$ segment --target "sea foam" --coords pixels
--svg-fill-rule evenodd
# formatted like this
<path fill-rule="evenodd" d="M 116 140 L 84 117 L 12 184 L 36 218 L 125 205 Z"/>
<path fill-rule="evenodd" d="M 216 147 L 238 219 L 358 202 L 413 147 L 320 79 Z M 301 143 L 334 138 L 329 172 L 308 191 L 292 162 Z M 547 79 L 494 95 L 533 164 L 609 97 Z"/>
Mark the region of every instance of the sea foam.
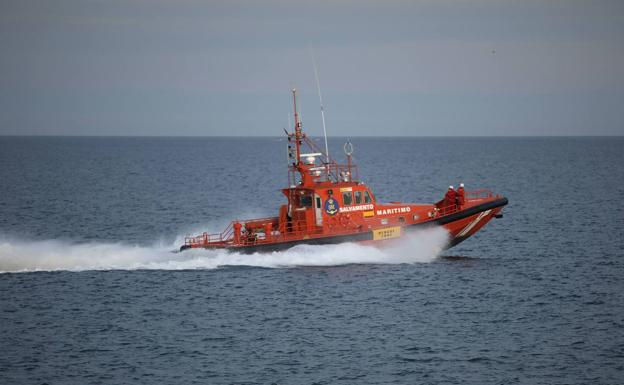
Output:
<path fill-rule="evenodd" d="M 221 266 L 234 265 L 254 266 L 271 268 L 305 266 L 332 266 L 350 264 L 378 264 L 423 263 L 434 261 L 448 241 L 448 235 L 443 228 L 432 228 L 413 233 L 383 248 L 352 243 L 346 243 L 334 245 L 299 245 L 285 251 L 278 252 L 245 254 L 220 250 L 193 249 L 182 252 L 175 252 L 178 246 L 173 244 L 167 245 L 160 243 L 149 246 L 130 245 L 122 242 L 116 243 L 105 243 L 101 242 L 79 243 L 56 240 L 31 241 L 0 239 L 0 272 L 67 271 L 157 269 L 164 270 L 213 269 Z"/>

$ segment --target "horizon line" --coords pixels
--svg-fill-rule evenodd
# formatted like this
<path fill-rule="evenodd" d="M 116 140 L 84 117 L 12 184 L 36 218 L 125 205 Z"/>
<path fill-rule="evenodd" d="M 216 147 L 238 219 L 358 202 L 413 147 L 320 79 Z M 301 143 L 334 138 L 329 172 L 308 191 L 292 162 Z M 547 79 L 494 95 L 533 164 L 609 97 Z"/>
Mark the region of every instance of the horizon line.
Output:
<path fill-rule="evenodd" d="M 575 135 L 351 135 L 332 135 L 327 138 L 442 138 L 537 138 L 617 138 L 624 137 L 624 134 L 619 135 L 607 134 L 579 134 Z M 62 134 L 0 134 L 0 137 L 19 137 L 26 138 L 30 137 L 51 138 L 71 137 L 80 138 L 281 138 L 285 136 L 281 135 L 84 135 Z M 320 135 L 306 135 L 312 138 L 324 138 Z"/>

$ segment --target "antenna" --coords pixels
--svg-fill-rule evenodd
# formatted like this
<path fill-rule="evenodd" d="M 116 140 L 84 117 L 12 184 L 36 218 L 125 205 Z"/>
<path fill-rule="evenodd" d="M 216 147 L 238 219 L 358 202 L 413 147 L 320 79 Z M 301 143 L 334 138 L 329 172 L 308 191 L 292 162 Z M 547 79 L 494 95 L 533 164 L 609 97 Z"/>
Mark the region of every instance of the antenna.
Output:
<path fill-rule="evenodd" d="M 310 49 L 316 82 L 319 98 L 322 122 L 324 137 L 326 153 L 326 164 L 329 164 L 329 155 L 326 128 L 323 104 L 319 77 L 316 62 L 314 57 L 314 53 L 311 46 Z"/>

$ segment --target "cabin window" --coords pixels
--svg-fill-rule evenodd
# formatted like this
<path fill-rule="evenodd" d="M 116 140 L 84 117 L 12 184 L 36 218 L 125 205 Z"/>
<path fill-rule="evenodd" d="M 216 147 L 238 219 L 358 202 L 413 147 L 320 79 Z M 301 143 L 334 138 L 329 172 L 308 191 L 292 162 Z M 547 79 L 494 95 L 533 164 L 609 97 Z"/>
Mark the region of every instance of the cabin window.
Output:
<path fill-rule="evenodd" d="M 343 201 L 343 205 L 351 205 L 353 197 L 352 196 L 352 192 L 344 192 L 342 193 Z"/>
<path fill-rule="evenodd" d="M 405 218 L 404 217 L 400 217 L 399 216 L 398 221 L 402 223 L 405 222 Z"/>
<path fill-rule="evenodd" d="M 301 196 L 300 197 L 300 206 L 303 207 L 312 207 L 312 197 L 309 195 L 303 195 Z"/>
<path fill-rule="evenodd" d="M 355 194 L 355 204 L 361 204 L 362 202 L 362 192 L 360 191 L 356 191 Z"/>
<path fill-rule="evenodd" d="M 372 200 L 370 195 L 368 191 L 364 191 L 364 202 L 367 204 L 372 203 Z"/>
<path fill-rule="evenodd" d="M 321 207 L 321 199 L 320 197 L 316 197 L 316 208 L 320 209 Z"/>

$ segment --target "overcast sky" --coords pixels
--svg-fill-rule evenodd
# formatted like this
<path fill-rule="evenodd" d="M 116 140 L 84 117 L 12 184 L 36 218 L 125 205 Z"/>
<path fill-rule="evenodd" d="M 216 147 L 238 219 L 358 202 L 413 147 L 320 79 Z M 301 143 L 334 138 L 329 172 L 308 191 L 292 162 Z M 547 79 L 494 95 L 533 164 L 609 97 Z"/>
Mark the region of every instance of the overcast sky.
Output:
<path fill-rule="evenodd" d="M 304 127 L 311 135 L 322 132 L 310 47 L 314 50 L 319 69 L 329 133 L 335 136 L 378 135 L 422 136 L 517 135 L 624 135 L 624 1 L 530 1 L 448 1 L 444 0 L 400 1 L 304 1 L 82 0 L 1 0 L 0 5 L 0 135 L 280 135 L 291 111 L 290 90 L 294 85 L 300 90 Z"/>

